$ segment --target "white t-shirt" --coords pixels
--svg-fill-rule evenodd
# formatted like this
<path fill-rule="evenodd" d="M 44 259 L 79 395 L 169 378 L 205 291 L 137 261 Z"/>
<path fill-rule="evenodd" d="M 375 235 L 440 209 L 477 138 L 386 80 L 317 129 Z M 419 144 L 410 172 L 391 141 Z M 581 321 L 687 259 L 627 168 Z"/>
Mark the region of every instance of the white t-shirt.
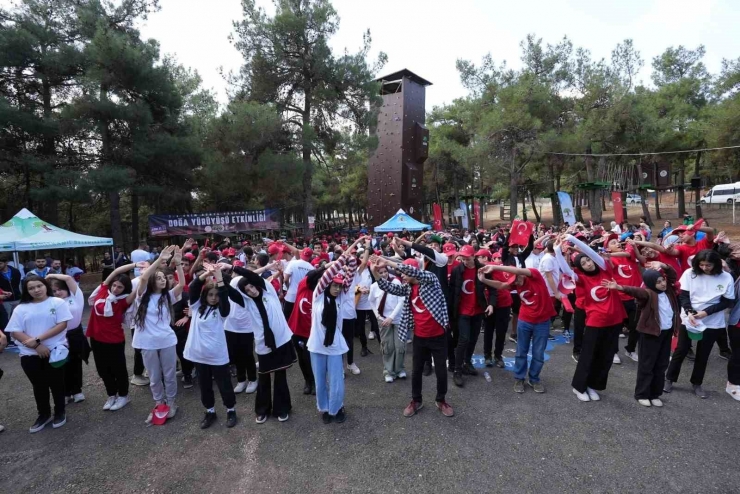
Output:
<path fill-rule="evenodd" d="M 84 274 L 84 271 L 78 267 L 74 266 L 73 266 L 66 268 L 66 274 L 73 277 L 79 274 Z"/>
<path fill-rule="evenodd" d="M 555 257 L 554 255 L 548 253 L 542 257 L 541 261 L 539 264 L 539 270 L 543 275 L 545 279 L 548 290 L 551 297 L 556 295 L 552 290 L 545 276 L 545 272 L 549 272 L 553 277 L 556 289 L 560 281 L 561 273 Z"/>
<path fill-rule="evenodd" d="M 262 296 L 269 323 L 275 339 L 275 346 L 278 348 L 290 341 L 292 337 L 292 333 L 283 314 L 279 298 L 272 284 L 266 282 L 266 288 Z M 261 317 L 256 305 L 248 295 L 245 299 L 245 304 L 247 309 L 251 315 L 255 342 L 255 352 L 259 355 L 268 355 L 272 350 L 265 345 L 264 328 Z"/>
<path fill-rule="evenodd" d="M 363 273 L 356 274 L 357 284 L 358 288 L 360 286 L 365 287 L 369 289 L 372 285 L 373 281 L 371 276 L 369 267 L 367 267 L 361 272 Z M 366 294 L 361 294 L 358 300 L 356 307 L 357 310 L 371 310 L 373 307 L 369 299 L 369 292 Z M 354 295 L 354 290 L 351 294 Z"/>
<path fill-rule="evenodd" d="M 252 326 L 252 316 L 249 310 L 230 300 L 230 310 L 229 315 L 225 318 L 224 329 L 227 331 L 235 333 L 253 333 L 254 330 Z M 238 282 L 243 277 L 237 276 L 231 279 L 230 285 L 234 288 L 238 290 Z M 243 295 L 245 299 L 247 298 Z"/>
<path fill-rule="evenodd" d="M 341 301 L 341 307 L 339 313 L 340 318 L 344 320 L 352 320 L 357 318 L 354 296 L 359 276 L 355 275 L 349 288 L 346 293 L 342 289 L 342 296 L 338 297 Z"/>
<path fill-rule="evenodd" d="M 4 331 L 8 333 L 15 332 L 22 332 L 32 338 L 36 338 L 61 322 L 73 320 L 69 308 L 69 304 L 62 299 L 54 297 L 48 297 L 45 301 L 38 303 L 21 303 L 15 308 L 8 324 Z M 66 329 L 41 343 L 51 350 L 60 345 L 67 346 Z M 35 350 L 24 346 L 17 339 L 21 357 L 38 355 Z"/>
<path fill-rule="evenodd" d="M 378 312 L 381 300 L 386 293 L 380 289 L 377 282 L 371 286 L 369 297 L 370 302 L 378 318 L 391 317 L 393 321 L 393 324 L 400 324 L 401 318 L 401 314 L 404 303 L 404 298 L 388 293 L 386 299 L 383 315 Z M 401 284 L 398 278 L 393 278 L 392 283 L 397 284 Z"/>
<path fill-rule="evenodd" d="M 289 261 L 284 272 L 286 275 L 290 275 L 289 286 L 285 296 L 285 301 L 293 303 L 295 302 L 297 295 L 298 284 L 303 280 L 308 273 L 315 268 L 310 263 L 299 258 Z"/>
<path fill-rule="evenodd" d="M 670 301 L 665 293 L 659 293 L 658 296 L 658 304 L 660 323 L 660 327 L 661 331 L 668 330 L 673 328 L 674 318 L 673 310 Z"/>
<path fill-rule="evenodd" d="M 67 331 L 75 329 L 80 325 L 84 308 L 84 296 L 82 290 L 78 288 L 75 294 L 63 299 L 68 305 L 72 318 L 68 323 L 67 327 Z"/>
<path fill-rule="evenodd" d="M 151 259 L 151 254 L 143 249 L 137 249 L 133 251 L 132 250 L 130 258 L 132 263 L 136 263 L 145 261 L 149 262 Z M 135 268 L 134 271 L 135 277 L 139 277 L 141 275 L 141 271 L 139 268 Z"/>
<path fill-rule="evenodd" d="M 354 306 L 354 298 L 350 292 L 346 293 L 342 290 L 336 299 L 338 314 L 333 342 L 330 346 L 324 346 L 324 340 L 327 332 L 321 322 L 324 308 L 325 296 L 324 292 L 318 293 L 318 286 L 313 295 L 313 299 L 311 319 L 311 330 L 307 345 L 309 352 L 325 355 L 342 355 L 348 352 L 349 348 L 342 334 L 342 327 L 343 323 L 341 315 L 341 309 L 344 299 L 350 299 Z M 325 290 L 329 290 L 328 286 Z"/>
<path fill-rule="evenodd" d="M 202 317 L 200 313 L 201 301 L 199 300 L 190 306 L 191 322 L 183 354 L 186 359 L 197 363 L 218 366 L 228 364 L 229 359 L 224 327 L 225 318 L 220 315 L 219 307 L 206 308 Z"/>
<path fill-rule="evenodd" d="M 691 304 L 694 310 L 700 311 L 719 302 L 721 297 L 732 299 L 735 298 L 733 277 L 728 273 L 724 272 L 718 275 L 694 275 L 692 268 L 685 270 L 679 281 L 682 290 L 687 290 L 690 294 Z M 722 328 L 726 326 L 724 312 L 720 311 L 701 320 L 704 325 L 709 328 Z"/>
<path fill-rule="evenodd" d="M 162 294 L 152 293 L 148 303 L 143 327 L 135 326 L 132 344 L 133 348 L 145 350 L 158 350 L 177 345 L 177 338 L 174 331 L 170 326 L 171 322 L 171 316 L 165 305 L 160 312 L 157 307 Z M 175 303 L 180 299 L 174 296 L 174 289 L 169 291 L 169 295 L 171 303 Z M 143 295 L 136 298 L 134 315 L 136 314 Z"/>
<path fill-rule="evenodd" d="M 525 267 L 532 269 L 539 269 L 541 262 L 545 255 L 544 251 L 538 254 L 531 253 L 525 260 Z"/>

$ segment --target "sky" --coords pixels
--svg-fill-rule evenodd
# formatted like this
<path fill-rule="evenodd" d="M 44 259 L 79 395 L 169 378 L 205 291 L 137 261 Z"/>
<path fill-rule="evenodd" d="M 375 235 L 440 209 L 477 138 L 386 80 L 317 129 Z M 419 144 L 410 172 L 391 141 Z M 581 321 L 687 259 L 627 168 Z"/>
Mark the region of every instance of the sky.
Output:
<path fill-rule="evenodd" d="M 632 38 L 646 64 L 637 79 L 650 84 L 650 61 L 668 47 L 682 45 L 692 49 L 703 44 L 706 49 L 705 64 L 711 73 L 719 73 L 722 58 L 735 59 L 740 57 L 740 38 L 737 34 L 740 17 L 739 0 L 538 0 L 522 1 L 480 0 L 332 0 L 341 20 L 339 32 L 330 42 L 335 53 L 360 50 L 364 30 L 370 29 L 373 42 L 370 56 L 373 61 L 381 50 L 388 55 L 388 62 L 378 77 L 405 68 L 434 83 L 426 90 L 427 111 L 466 95 L 455 67 L 456 60 L 461 58 L 477 63 L 489 52 L 497 63 L 505 60 L 511 68 L 520 68 L 520 42 L 531 33 L 553 45 L 567 35 L 575 46 L 590 49 L 593 59 L 609 58 L 613 48 L 625 39 Z M 228 39 L 233 29 L 232 22 L 242 17 L 240 0 L 160 0 L 161 10 L 140 25 L 142 36 L 158 39 L 163 53 L 175 54 L 181 64 L 197 70 L 203 79 L 205 88 L 213 88 L 222 104 L 228 101 L 227 85 L 218 68 L 237 72 L 243 60 Z M 257 0 L 269 12 L 274 11 L 271 0 Z"/>

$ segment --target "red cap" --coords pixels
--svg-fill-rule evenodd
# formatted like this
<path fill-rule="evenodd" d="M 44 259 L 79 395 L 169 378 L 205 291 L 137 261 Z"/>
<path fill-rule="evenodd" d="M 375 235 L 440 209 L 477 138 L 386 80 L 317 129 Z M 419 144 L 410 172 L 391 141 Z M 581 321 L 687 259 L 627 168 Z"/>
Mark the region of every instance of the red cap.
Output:
<path fill-rule="evenodd" d="M 166 422 L 170 409 L 168 405 L 164 404 L 158 404 L 152 411 L 152 419 L 151 423 L 154 425 L 162 425 Z"/>
<path fill-rule="evenodd" d="M 474 248 L 470 245 L 465 245 L 460 249 L 459 254 L 462 256 L 467 257 L 474 256 L 475 252 Z"/>
<path fill-rule="evenodd" d="M 495 258 L 499 258 L 499 260 L 502 256 L 501 251 L 497 251 L 493 253 L 492 252 L 491 257 L 495 259 Z"/>
<path fill-rule="evenodd" d="M 343 284 L 345 279 L 343 275 L 340 273 L 331 278 L 333 283 Z"/>
<path fill-rule="evenodd" d="M 311 265 L 315 267 L 318 267 L 323 260 L 321 257 L 316 257 L 318 258 L 314 258 L 311 262 Z"/>
<path fill-rule="evenodd" d="M 476 257 L 485 256 L 483 257 L 491 258 L 491 252 L 485 249 L 479 249 L 475 254 Z"/>
<path fill-rule="evenodd" d="M 312 258 L 313 254 L 313 250 L 309 248 L 304 248 L 301 252 L 301 256 L 300 256 L 302 260 L 308 261 Z"/>
<path fill-rule="evenodd" d="M 452 254 L 456 253 L 456 248 L 454 244 L 450 243 L 447 243 L 443 245 L 443 252 L 446 254 Z"/>
<path fill-rule="evenodd" d="M 236 254 L 236 252 L 234 248 L 229 248 L 225 250 L 225 255 L 228 256 L 235 256 Z"/>
<path fill-rule="evenodd" d="M 245 267 L 245 263 L 239 260 L 234 260 L 233 262 L 233 266 L 236 267 Z"/>
<path fill-rule="evenodd" d="M 189 261 L 193 261 L 196 259 L 194 255 L 191 253 L 187 253 L 182 256 L 184 259 L 188 259 Z"/>
<path fill-rule="evenodd" d="M 419 264 L 417 260 L 415 259 L 410 258 L 403 261 L 404 266 L 405 265 L 408 265 L 414 267 L 414 268 L 419 269 Z"/>
<path fill-rule="evenodd" d="M 375 255 L 380 256 L 382 255 L 382 251 L 378 249 L 377 249 L 373 251 Z"/>
<path fill-rule="evenodd" d="M 282 247 L 279 245 L 275 243 L 271 243 L 268 248 L 268 254 L 273 255 L 274 255 L 278 254 L 282 252 Z"/>
<path fill-rule="evenodd" d="M 395 235 L 391 232 L 390 232 L 386 234 L 386 237 L 391 238 L 395 237 L 393 236 Z"/>
<path fill-rule="evenodd" d="M 608 245 L 609 242 L 614 239 L 619 240 L 619 235 L 615 233 L 612 233 L 608 235 L 605 240 L 605 245 Z"/>

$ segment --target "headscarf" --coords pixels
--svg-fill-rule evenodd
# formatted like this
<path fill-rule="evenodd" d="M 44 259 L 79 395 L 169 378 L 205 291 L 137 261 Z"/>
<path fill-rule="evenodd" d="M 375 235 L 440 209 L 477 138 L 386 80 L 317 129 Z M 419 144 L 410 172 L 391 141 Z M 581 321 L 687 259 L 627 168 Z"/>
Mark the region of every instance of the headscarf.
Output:
<path fill-rule="evenodd" d="M 261 288 L 257 288 L 260 294 L 256 297 L 252 298 L 257 308 L 262 320 L 264 332 L 265 345 L 273 351 L 276 349 L 276 343 L 274 334 L 270 326 L 269 320 L 263 300 L 264 292 Z"/>
<path fill-rule="evenodd" d="M 660 272 L 652 269 L 648 269 L 643 272 L 643 282 L 646 287 L 656 293 L 660 294 L 665 292 L 657 289 L 656 284 L 658 279 L 665 276 Z"/>
<path fill-rule="evenodd" d="M 594 263 L 595 270 L 590 272 L 585 271 L 582 267 L 581 262 L 583 258 L 590 258 L 584 254 L 579 253 L 575 258 L 573 263 L 575 268 L 585 275 L 590 276 L 594 276 L 599 273 L 600 269 L 598 264 Z"/>
<path fill-rule="evenodd" d="M 325 336 L 323 344 L 326 348 L 332 345 L 335 337 L 338 314 L 337 308 L 336 297 L 331 296 L 329 289 L 326 289 L 324 293 L 325 299 L 321 322 L 325 329 Z"/>

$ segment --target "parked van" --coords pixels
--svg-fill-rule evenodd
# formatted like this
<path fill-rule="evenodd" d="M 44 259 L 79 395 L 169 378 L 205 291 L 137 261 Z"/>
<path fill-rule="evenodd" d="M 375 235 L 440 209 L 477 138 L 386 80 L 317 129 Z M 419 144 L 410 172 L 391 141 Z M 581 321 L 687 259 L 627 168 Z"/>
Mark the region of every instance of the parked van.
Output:
<path fill-rule="evenodd" d="M 723 184 L 712 187 L 706 195 L 699 201 L 703 204 L 732 204 L 733 200 L 736 202 L 740 202 L 740 182 L 729 184 Z"/>

